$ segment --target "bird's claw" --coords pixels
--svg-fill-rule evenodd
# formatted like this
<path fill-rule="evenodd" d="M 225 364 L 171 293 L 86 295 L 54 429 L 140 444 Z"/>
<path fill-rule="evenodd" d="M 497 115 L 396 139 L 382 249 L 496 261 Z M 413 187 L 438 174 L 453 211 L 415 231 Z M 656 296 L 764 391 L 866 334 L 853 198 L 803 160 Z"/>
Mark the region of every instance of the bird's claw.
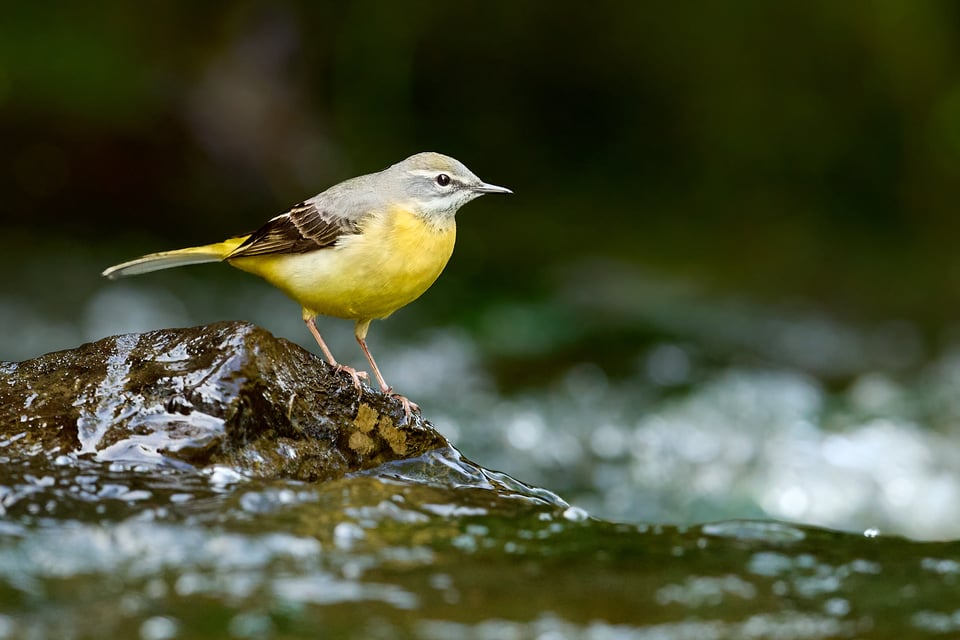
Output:
<path fill-rule="evenodd" d="M 383 390 L 384 394 L 397 400 L 400 402 L 404 410 L 405 419 L 409 421 L 413 413 L 421 414 L 421 410 L 418 404 L 411 401 L 406 397 L 393 391 L 392 387 Z"/>
<path fill-rule="evenodd" d="M 364 371 L 360 371 L 348 366 L 340 364 L 333 365 L 338 372 L 345 373 L 350 376 L 357 391 L 361 391 L 362 387 L 361 382 L 361 378 L 365 381 L 369 382 L 369 374 Z"/>

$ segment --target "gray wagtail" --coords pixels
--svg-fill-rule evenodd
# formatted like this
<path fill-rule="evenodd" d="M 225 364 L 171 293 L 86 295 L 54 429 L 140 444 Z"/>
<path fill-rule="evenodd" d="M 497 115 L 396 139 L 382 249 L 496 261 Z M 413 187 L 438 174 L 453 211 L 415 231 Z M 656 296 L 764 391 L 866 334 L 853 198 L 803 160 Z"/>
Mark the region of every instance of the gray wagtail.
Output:
<path fill-rule="evenodd" d="M 436 152 L 418 153 L 381 171 L 346 180 L 276 216 L 254 232 L 213 244 L 150 254 L 107 268 L 102 275 L 112 279 L 192 264 L 225 261 L 235 267 L 264 278 L 302 306 L 302 317 L 331 365 L 349 374 L 358 388 L 366 374 L 338 363 L 322 338 L 314 322 L 317 314 L 355 320 L 355 336 L 371 367 L 383 393 L 397 395 L 409 416 L 412 403 L 392 390 L 383 377 L 365 342 L 371 320 L 385 318 L 422 295 L 440 275 L 453 251 L 456 233 L 455 214 L 461 206 L 486 193 L 512 193 L 509 189 L 485 183 L 459 161 Z"/>

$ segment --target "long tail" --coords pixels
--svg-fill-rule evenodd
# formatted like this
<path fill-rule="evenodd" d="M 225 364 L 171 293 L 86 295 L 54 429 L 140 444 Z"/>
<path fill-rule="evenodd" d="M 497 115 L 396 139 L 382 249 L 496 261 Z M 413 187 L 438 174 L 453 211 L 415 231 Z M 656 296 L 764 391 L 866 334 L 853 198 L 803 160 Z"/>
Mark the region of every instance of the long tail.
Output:
<path fill-rule="evenodd" d="M 112 279 L 188 265 L 222 261 L 240 244 L 244 241 L 247 237 L 237 237 L 218 243 L 208 245 L 161 252 L 146 255 L 108 268 L 103 271 L 102 275 Z"/>

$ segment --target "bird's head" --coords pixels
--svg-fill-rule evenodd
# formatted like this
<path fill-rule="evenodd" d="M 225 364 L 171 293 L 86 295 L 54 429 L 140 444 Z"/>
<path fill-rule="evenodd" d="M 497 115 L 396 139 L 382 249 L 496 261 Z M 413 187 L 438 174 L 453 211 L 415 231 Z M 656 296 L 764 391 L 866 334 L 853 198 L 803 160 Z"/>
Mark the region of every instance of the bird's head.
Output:
<path fill-rule="evenodd" d="M 459 208 L 473 199 L 489 193 L 513 193 L 510 189 L 490 184 L 484 182 L 459 161 L 451 157 L 432 152 L 423 152 L 412 156 L 388 168 L 384 173 L 390 173 L 407 200 L 425 217 L 439 219 L 452 218 Z"/>

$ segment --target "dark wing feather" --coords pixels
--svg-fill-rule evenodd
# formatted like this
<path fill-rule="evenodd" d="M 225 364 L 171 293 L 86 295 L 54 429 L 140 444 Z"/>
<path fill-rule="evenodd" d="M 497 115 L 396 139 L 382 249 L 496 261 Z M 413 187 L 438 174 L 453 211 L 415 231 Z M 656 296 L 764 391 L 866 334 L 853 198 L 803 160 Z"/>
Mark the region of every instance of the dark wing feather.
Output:
<path fill-rule="evenodd" d="M 304 253 L 332 246 L 342 236 L 359 232 L 357 223 L 318 209 L 313 202 L 307 201 L 293 207 L 288 213 L 270 220 L 252 234 L 227 257 L 234 258 L 280 253 Z"/>

